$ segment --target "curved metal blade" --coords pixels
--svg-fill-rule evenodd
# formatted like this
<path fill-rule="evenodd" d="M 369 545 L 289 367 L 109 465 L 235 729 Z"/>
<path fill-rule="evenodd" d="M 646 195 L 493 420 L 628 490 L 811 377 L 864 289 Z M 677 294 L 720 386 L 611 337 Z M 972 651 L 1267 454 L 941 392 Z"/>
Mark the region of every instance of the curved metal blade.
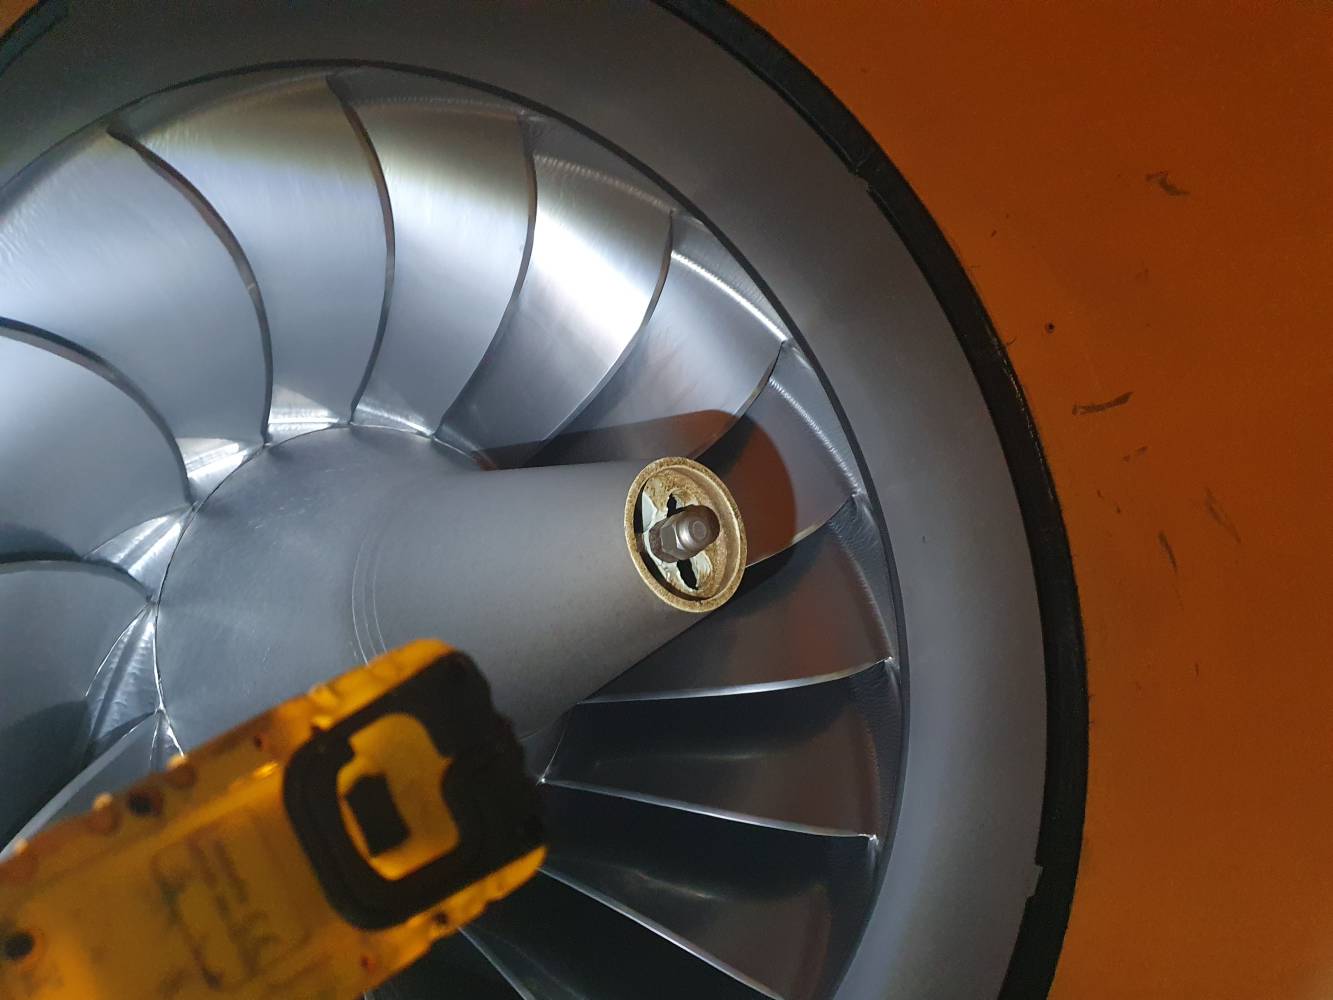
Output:
<path fill-rule="evenodd" d="M 10 679 L 0 703 L 0 781 L 6 793 L 0 797 L 0 836 L 4 839 L 67 782 L 77 768 L 88 737 L 88 707 L 84 697 L 100 662 L 144 604 L 144 593 L 132 579 L 114 570 L 72 562 L 43 561 L 0 565 L 0 636 L 5 637 L 0 653 L 0 676 Z"/>
<path fill-rule="evenodd" d="M 870 900 L 876 857 L 876 842 L 871 837 L 827 837 L 738 823 L 657 805 L 549 786 L 542 789 L 553 851 L 545 869 L 555 877 L 668 929 L 722 966 L 788 1000 L 809 1000 L 826 995 L 854 948 L 861 928 L 860 915 Z"/>
<path fill-rule="evenodd" d="M 443 994 L 456 997 L 460 1000 L 533 1000 L 531 996 L 513 986 L 477 946 L 460 933 L 437 942 L 423 958 L 369 994 L 367 1000 L 435 1000 Z"/>
<path fill-rule="evenodd" d="M 373 163 L 339 102 L 320 76 L 296 80 L 216 80 L 174 92 L 136 107 L 122 118 L 141 143 L 185 177 L 230 228 L 258 283 L 271 340 L 273 391 L 269 430 L 275 439 L 347 418 L 375 343 L 385 291 L 386 258 L 385 223 Z"/>
<path fill-rule="evenodd" d="M 539 145 L 533 159 L 538 201 L 529 266 L 511 311 L 488 354 L 440 425 L 440 437 L 485 455 L 490 463 L 506 468 L 522 463 L 575 417 L 620 365 L 651 308 L 664 279 L 670 250 L 670 206 L 620 180 L 543 152 Z"/>
<path fill-rule="evenodd" d="M 177 438 L 213 438 L 258 444 L 267 408 L 266 356 L 254 305 L 229 251 L 187 196 L 124 144 L 96 132 L 71 141 L 5 191 L 0 207 L 0 315 L 47 330 L 99 356 L 137 385 L 161 413 Z"/>
<path fill-rule="evenodd" d="M 535 205 L 535 186 L 516 109 L 459 87 L 398 73 L 358 71 L 334 79 L 364 129 L 382 170 L 393 238 L 392 283 L 383 336 L 354 418 L 360 423 L 411 428 L 430 435 L 473 373 L 500 328 L 526 267 Z"/>
<path fill-rule="evenodd" d="M 898 776 L 901 747 L 902 710 L 897 682 L 887 668 L 880 667 L 816 685 L 760 693 L 703 698 L 583 704 L 576 708 L 545 780 L 554 785 L 588 789 L 766 825 L 825 834 L 884 836 Z"/>
<path fill-rule="evenodd" d="M 59 791 L 23 826 L 0 854 L 0 858 L 10 852 L 19 840 L 30 837 L 65 817 L 78 815 L 90 809 L 98 795 L 123 789 L 150 772 L 159 717 L 151 713 L 134 724 Z"/>
<path fill-rule="evenodd" d="M 85 553 L 133 525 L 189 503 L 182 461 L 175 442 L 140 400 L 127 393 L 92 362 L 36 334 L 0 325 L 0 548 L 0 556 L 35 551 Z"/>
<path fill-rule="evenodd" d="M 855 531 L 858 522 L 867 516 L 851 502 L 831 522 L 786 552 L 750 570 L 738 594 L 725 606 L 627 671 L 590 700 L 595 702 L 724 695 L 784 688 L 825 681 L 866 669 L 891 656 L 891 647 L 882 612 L 887 597 L 876 593 L 883 586 L 869 580 L 862 565 L 883 565 L 876 531 Z"/>
<path fill-rule="evenodd" d="M 781 352 L 768 384 L 733 428 L 699 459 L 726 480 L 745 518 L 751 565 L 781 551 L 828 521 L 858 489 L 850 447 L 841 432 L 839 419 L 810 364 L 790 345 Z"/>
<path fill-rule="evenodd" d="M 571 424 L 533 459 L 536 464 L 560 464 L 630 458 L 650 459 L 663 455 L 695 455 L 718 439 L 749 406 L 767 380 L 787 335 L 762 310 L 708 266 L 726 253 L 696 221 L 675 220 L 676 239 L 695 256 L 673 249 L 662 292 L 621 368 Z"/>
<path fill-rule="evenodd" d="M 625 915 L 550 877 L 541 874 L 513 896 L 493 906 L 466 930 L 485 950 L 507 978 L 539 1000 L 586 1000 L 590 998 L 705 997 L 709 1000 L 755 1000 L 764 996 L 647 924 Z"/>

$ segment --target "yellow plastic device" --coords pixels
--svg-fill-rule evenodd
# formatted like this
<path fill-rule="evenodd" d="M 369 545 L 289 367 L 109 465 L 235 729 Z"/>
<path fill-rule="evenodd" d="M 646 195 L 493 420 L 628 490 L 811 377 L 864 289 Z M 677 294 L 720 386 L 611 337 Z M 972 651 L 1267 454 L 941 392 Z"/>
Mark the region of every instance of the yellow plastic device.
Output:
<path fill-rule="evenodd" d="M 0 997 L 4 1000 L 220 1000 L 349 1000 L 382 982 L 532 877 L 545 859 L 535 789 L 523 769 L 522 753 L 507 722 L 494 711 L 485 680 L 466 657 L 437 641 L 418 641 L 290 700 L 223 735 L 122 794 L 99 797 L 91 812 L 39 833 L 0 865 Z"/>

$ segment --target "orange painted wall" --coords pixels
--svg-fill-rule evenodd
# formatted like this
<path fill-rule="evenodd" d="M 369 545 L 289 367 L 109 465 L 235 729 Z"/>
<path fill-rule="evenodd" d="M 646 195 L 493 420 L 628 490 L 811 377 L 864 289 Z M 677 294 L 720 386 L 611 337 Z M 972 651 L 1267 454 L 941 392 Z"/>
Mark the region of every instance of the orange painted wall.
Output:
<path fill-rule="evenodd" d="M 1092 722 L 1089 800 L 1082 867 L 1055 997 L 1330 998 L 1333 988 L 1333 468 L 1333 5 L 1314 3 L 1127 2 L 1114 4 L 741 0 L 739 5 L 815 71 L 870 129 L 943 226 L 990 310 L 1035 412 L 1070 532 L 1086 625 Z"/>
<path fill-rule="evenodd" d="M 0 32 L 4 31 L 25 12 L 35 4 L 36 0 L 0 0 Z"/>

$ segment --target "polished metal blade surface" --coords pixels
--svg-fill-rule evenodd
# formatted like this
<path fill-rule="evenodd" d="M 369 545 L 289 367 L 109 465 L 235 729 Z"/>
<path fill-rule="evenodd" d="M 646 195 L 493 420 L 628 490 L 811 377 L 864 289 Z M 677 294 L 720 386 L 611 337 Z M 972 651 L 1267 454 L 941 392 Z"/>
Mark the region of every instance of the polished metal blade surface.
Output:
<path fill-rule="evenodd" d="M 555 877 L 614 901 L 676 934 L 725 967 L 788 1000 L 809 1000 L 825 994 L 853 949 L 860 927 L 859 914 L 868 901 L 876 856 L 875 841 L 869 837 L 820 836 L 732 821 L 647 803 L 545 785 L 542 789 L 553 849 L 546 870 Z"/>
<path fill-rule="evenodd" d="M 389 206 L 393 240 L 392 283 L 383 337 L 355 417 L 361 423 L 407 427 L 431 434 L 483 358 L 501 326 L 526 266 L 536 200 L 535 182 L 516 109 L 461 87 L 397 73 L 356 71 L 335 80 L 364 128 L 382 172 Z"/>
<path fill-rule="evenodd" d="M 522 463 L 575 417 L 619 367 L 651 309 L 664 278 L 670 250 L 670 207 L 619 179 L 544 152 L 538 147 L 533 156 L 536 185 L 536 216 L 531 254 L 523 284 L 496 341 L 440 425 L 440 437 L 485 455 L 490 463 L 507 468 Z"/>
<path fill-rule="evenodd" d="M 271 340 L 273 389 L 270 433 L 278 438 L 306 428 L 346 420 L 375 345 L 385 290 L 386 260 L 385 224 L 373 161 L 342 105 L 319 75 L 296 80 L 265 78 L 256 83 L 225 78 L 170 93 L 167 98 L 143 103 L 122 119 L 138 140 L 188 181 L 231 230 L 256 280 Z"/>
<path fill-rule="evenodd" d="M 799 830 L 848 835 L 883 835 L 898 777 L 902 709 L 896 677 L 884 666 L 819 684 L 759 693 L 700 698 L 583 704 L 576 708 L 545 779 L 550 783 L 659 802 L 691 810 Z"/>
<path fill-rule="evenodd" d="M 709 696 L 768 690 L 820 682 L 870 667 L 891 656 L 891 646 L 876 589 L 863 566 L 883 559 L 875 532 L 853 530 L 866 515 L 851 502 L 831 522 L 787 551 L 751 568 L 738 594 L 725 606 L 639 663 L 599 692 L 592 701 L 607 701 Z"/>
<path fill-rule="evenodd" d="M 788 547 L 826 522 L 856 492 L 856 476 L 850 450 L 833 407 L 810 364 L 790 346 L 782 351 L 767 385 L 734 427 L 699 459 L 726 480 L 746 519 L 750 563 L 756 563 Z"/>
<path fill-rule="evenodd" d="M 0 675 L 7 679 L 0 712 L 0 839 L 4 839 L 30 817 L 75 774 L 87 740 L 90 708 L 84 698 L 100 662 L 145 603 L 144 593 L 132 579 L 112 569 L 62 561 L 0 564 Z"/>
<path fill-rule="evenodd" d="M 44 806 L 17 832 L 0 856 L 8 853 L 19 840 L 30 837 L 60 820 L 87 812 L 100 794 L 121 791 L 150 772 L 159 718 L 156 714 L 146 716 L 135 723 L 48 800 Z"/>
<path fill-rule="evenodd" d="M 648 460 L 661 455 L 695 455 L 720 438 L 759 393 L 773 367 L 786 334 L 753 303 L 706 264 L 724 255 L 722 248 L 696 247 L 713 237 L 696 231 L 689 241 L 690 248 L 711 251 L 690 256 L 678 249 L 673 250 L 661 294 L 622 366 L 575 420 L 534 458 L 541 465 L 632 458 Z M 702 228 L 695 221 L 676 222 L 677 239 L 681 230 Z"/>
<path fill-rule="evenodd" d="M 126 529 L 189 502 L 181 455 L 155 414 L 93 362 L 36 335 L 0 325 L 0 486 L 0 557 L 21 553 L 72 553 L 82 555 Z"/>
<path fill-rule="evenodd" d="M 150 399 L 177 438 L 217 438 L 258 444 L 266 415 L 268 392 L 266 350 L 253 302 L 229 249 L 190 197 L 127 146 L 103 133 L 91 133 L 66 142 L 41 169 L 19 178 L 0 195 L 0 316 L 35 326 L 77 344 L 122 373 Z"/>
<path fill-rule="evenodd" d="M 546 875 L 540 875 L 512 897 L 495 905 L 467 930 L 484 947 L 506 977 L 540 1000 L 585 1000 L 589 998 L 706 997 L 710 1000 L 753 1000 L 764 996 L 690 951 L 688 946 L 666 937 L 657 930 Z"/>

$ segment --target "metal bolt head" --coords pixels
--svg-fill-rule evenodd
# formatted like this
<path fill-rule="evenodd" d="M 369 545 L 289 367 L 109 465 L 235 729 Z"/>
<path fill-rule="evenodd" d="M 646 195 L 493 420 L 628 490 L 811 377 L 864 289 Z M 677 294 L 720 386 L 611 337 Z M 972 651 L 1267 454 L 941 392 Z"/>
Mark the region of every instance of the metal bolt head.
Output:
<path fill-rule="evenodd" d="M 691 559 L 716 540 L 721 530 L 720 522 L 715 512 L 707 506 L 697 504 L 688 506 L 660 522 L 651 529 L 649 540 L 653 552 L 659 559 L 677 561 Z"/>

